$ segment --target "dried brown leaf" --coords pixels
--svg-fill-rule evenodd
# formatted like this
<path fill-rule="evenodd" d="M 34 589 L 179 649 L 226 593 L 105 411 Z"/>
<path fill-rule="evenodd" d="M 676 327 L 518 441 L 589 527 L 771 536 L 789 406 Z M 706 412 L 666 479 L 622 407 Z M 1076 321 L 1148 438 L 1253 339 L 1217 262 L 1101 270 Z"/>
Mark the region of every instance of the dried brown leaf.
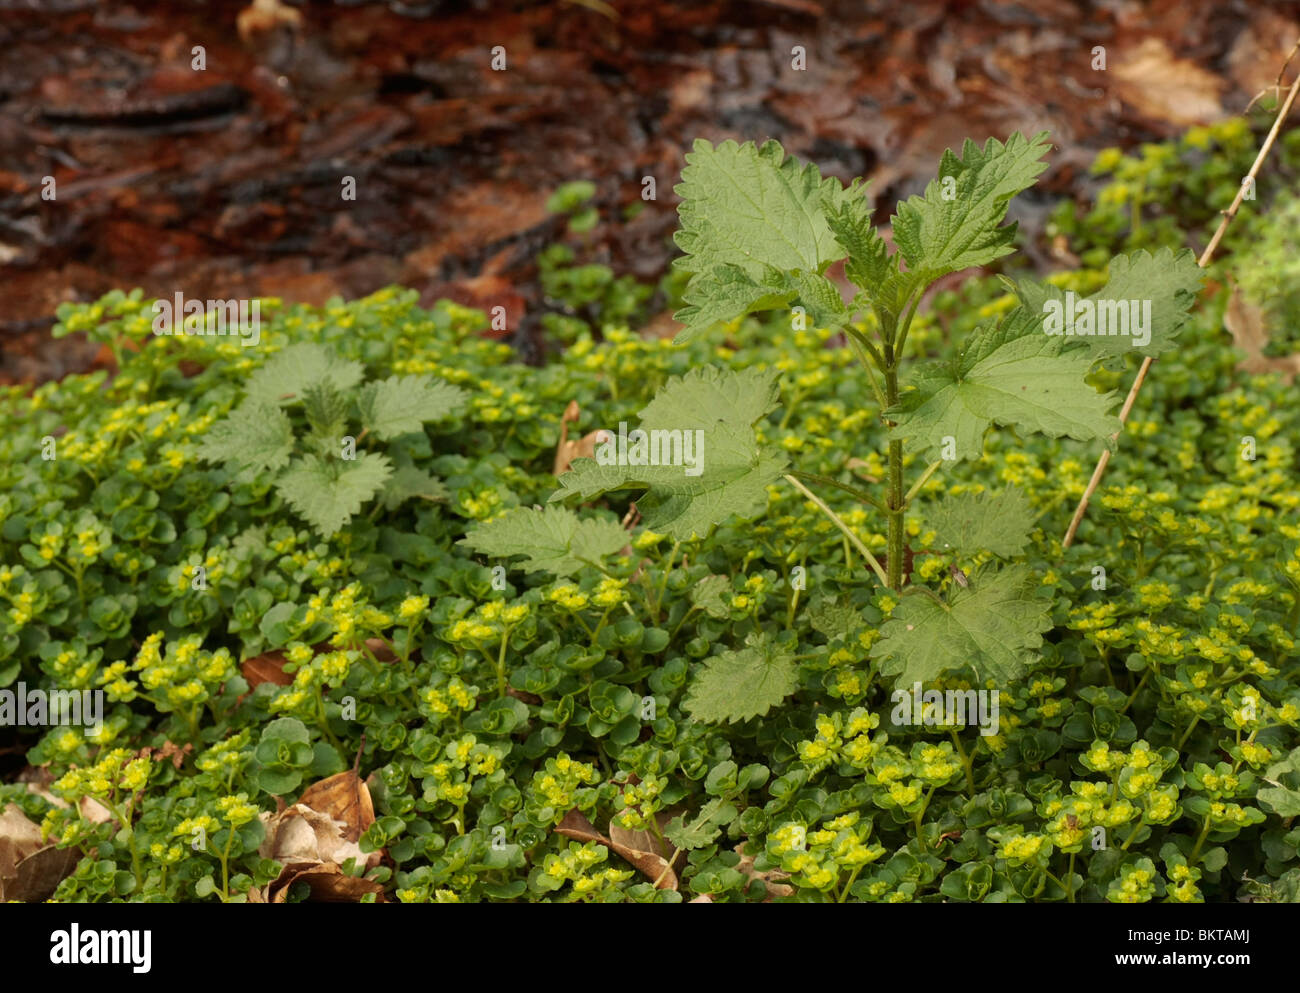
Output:
<path fill-rule="evenodd" d="M 281 686 L 292 685 L 293 677 L 282 670 L 287 660 L 282 652 L 272 651 L 240 662 L 241 673 L 251 689 L 268 682 Z"/>
<path fill-rule="evenodd" d="M 268 886 L 265 893 L 271 903 L 286 903 L 292 885 L 299 882 L 307 884 L 311 890 L 307 902 L 332 902 L 355 903 L 369 893 L 376 894 L 377 902 L 383 902 L 382 885 L 375 881 L 348 875 L 335 863 L 313 865 L 299 864 L 286 866 L 277 879 Z"/>
<path fill-rule="evenodd" d="M 298 797 L 298 804 L 328 815 L 347 826 L 343 833 L 347 840 L 354 842 L 375 822 L 373 803 L 368 786 L 353 771 L 348 770 L 312 784 Z"/>
<path fill-rule="evenodd" d="M 1115 88 L 1121 98 L 1147 118 L 1180 126 L 1211 123 L 1222 118 L 1224 113 L 1220 100 L 1221 80 L 1192 61 L 1176 57 L 1164 40 L 1147 36 L 1139 45 L 1113 53 L 1110 68 L 1116 81 Z"/>
<path fill-rule="evenodd" d="M 554 829 L 557 833 L 575 840 L 602 844 L 630 863 L 645 876 L 656 883 L 658 889 L 678 890 L 678 880 L 668 861 L 657 853 L 627 847 L 600 833 L 582 813 L 575 808 L 569 811 L 559 825 Z"/>
<path fill-rule="evenodd" d="M 0 901 L 37 902 L 47 899 L 62 880 L 72 873 L 82 854 L 74 849 L 59 849 L 43 840 L 40 827 L 29 819 L 16 805 L 8 804 L 0 814 Z"/>
<path fill-rule="evenodd" d="M 1263 354 L 1269 340 L 1269 331 L 1263 310 L 1248 301 L 1237 286 L 1233 286 L 1224 316 L 1224 324 L 1232 336 L 1235 346 L 1245 353 L 1245 358 L 1238 364 L 1238 369 L 1250 373 L 1279 373 L 1289 385 L 1300 371 L 1300 352 L 1282 357 L 1270 357 Z"/>

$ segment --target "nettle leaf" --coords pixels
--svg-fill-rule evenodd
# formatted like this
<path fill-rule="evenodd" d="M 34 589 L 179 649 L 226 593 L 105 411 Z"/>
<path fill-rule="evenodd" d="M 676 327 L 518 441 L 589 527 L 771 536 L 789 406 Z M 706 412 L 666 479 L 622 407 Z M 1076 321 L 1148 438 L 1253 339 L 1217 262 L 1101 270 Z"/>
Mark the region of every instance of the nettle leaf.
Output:
<path fill-rule="evenodd" d="M 947 274 L 973 266 L 985 265 L 1013 251 L 1017 224 L 1001 226 L 1011 197 L 1033 185 L 1037 176 L 1048 166 L 1040 160 L 1050 148 L 1045 131 L 1028 140 L 1016 132 L 1004 144 L 992 138 L 981 148 L 967 139 L 960 159 L 949 149 L 944 152 L 937 179 L 928 183 L 923 197 L 914 196 L 899 204 L 893 223 L 893 240 L 911 272 L 927 283 Z"/>
<path fill-rule="evenodd" d="M 338 391 L 346 391 L 360 382 L 365 370 L 360 363 L 342 358 L 326 346 L 313 343 L 301 343 L 287 347 L 275 355 L 249 377 L 248 399 L 274 404 L 286 404 L 298 400 L 307 387 L 323 379 L 328 380 Z"/>
<path fill-rule="evenodd" d="M 673 818 L 663 829 L 664 838 L 680 850 L 692 850 L 705 847 L 716 839 L 724 826 L 734 820 L 737 814 L 735 805 L 722 796 L 708 800 L 690 823 L 686 823 L 683 814 Z"/>
<path fill-rule="evenodd" d="M 863 291 L 877 308 L 896 317 L 901 315 L 914 281 L 913 275 L 902 272 L 899 263 L 900 255 L 890 253 L 888 246 L 872 222 L 872 208 L 862 194 L 863 188 L 856 179 L 839 201 L 825 205 L 825 213 L 828 224 L 837 239 L 850 255 L 844 267 L 846 276 Z"/>
<path fill-rule="evenodd" d="M 402 465 L 397 467 L 385 485 L 382 494 L 385 510 L 393 510 L 408 499 L 418 498 L 430 501 L 444 501 L 451 495 L 443 482 L 426 472 L 411 465 Z"/>
<path fill-rule="evenodd" d="M 843 604 L 837 600 L 824 599 L 811 606 L 808 611 L 808 618 L 813 629 L 831 641 L 848 637 L 866 626 L 866 622 L 860 610 L 850 605 Z"/>
<path fill-rule="evenodd" d="M 999 493 L 969 493 L 946 497 L 927 512 L 927 523 L 937 531 L 936 547 L 964 557 L 985 550 L 1001 557 L 1010 558 L 1019 555 L 1029 543 L 1029 536 L 1034 524 L 1033 507 L 1025 493 L 1014 486 Z"/>
<path fill-rule="evenodd" d="M 489 522 L 479 524 L 458 542 L 482 554 L 503 559 L 522 554 L 525 558 L 521 565 L 527 572 L 546 571 L 561 576 L 575 575 L 586 565 L 600 562 L 606 557 L 617 553 L 628 544 L 629 536 L 616 520 L 604 517 L 581 519 L 572 510 L 548 505 L 545 509 L 516 508 Z"/>
<path fill-rule="evenodd" d="M 955 360 L 922 365 L 912 379 L 913 387 L 887 415 L 896 422 L 891 437 L 914 440 L 919 451 L 942 445 L 947 437 L 954 439 L 956 459 L 981 458 L 985 431 L 994 424 L 1060 437 L 1088 440 L 1111 436 L 1122 428 L 1118 418 L 1108 413 L 1117 398 L 1114 392 L 1101 394 L 1085 382 L 1094 360 L 1080 349 L 1065 351 L 1062 338 L 1042 333 L 1042 315 L 1017 306 L 998 326 L 976 330 L 964 352 Z"/>
<path fill-rule="evenodd" d="M 739 266 L 724 262 L 705 273 L 692 278 L 683 292 L 683 300 L 686 305 L 674 314 L 674 319 L 687 326 L 676 336 L 675 343 L 684 342 L 719 323 L 757 312 L 782 308 L 792 303 L 798 293 L 785 275 L 774 269 L 765 269 L 760 279 L 756 279 Z"/>
<path fill-rule="evenodd" d="M 346 428 L 349 405 L 347 397 L 337 389 L 329 379 L 325 378 L 307 386 L 302 390 L 303 411 L 318 449 L 323 454 L 337 453 Z"/>
<path fill-rule="evenodd" d="M 785 474 L 789 461 L 784 451 L 759 447 L 752 423 L 775 408 L 778 398 L 776 370 L 748 369 L 738 372 L 706 366 L 670 380 L 641 413 L 640 430 L 647 434 L 639 455 L 633 449 L 631 431 L 626 452 L 616 451 L 623 445 L 619 436 L 597 447 L 596 458 L 576 458 L 568 471 L 559 477 L 560 489 L 550 497 L 551 503 L 577 497 L 586 501 L 614 490 L 647 489 L 636 502 L 647 528 L 683 541 L 704 534 L 733 515 L 752 518 L 768 505 L 767 487 Z M 684 455 L 686 437 L 691 441 L 692 463 L 672 456 Z M 659 465 L 622 464 L 636 459 L 654 461 L 657 454 Z M 604 457 L 616 464 L 601 464 Z"/>
<path fill-rule="evenodd" d="M 1052 627 L 1050 601 L 1032 596 L 1035 584 L 1029 567 L 1021 563 L 998 570 L 980 569 L 969 580 L 969 588 L 955 587 L 946 603 L 919 590 L 903 597 L 869 654 L 881 662 L 881 674 L 895 676 L 896 688 L 936 679 L 943 673 L 971 666 L 980 680 L 993 679 L 999 687 L 1021 677 L 1033 660 L 1033 651 L 1042 645 L 1041 633 Z"/>
<path fill-rule="evenodd" d="M 222 420 L 213 425 L 200 442 L 198 449 L 199 456 L 207 461 L 231 463 L 237 467 L 258 470 L 275 470 L 287 463 L 293 451 L 294 439 L 291 421 L 279 407 L 265 402 L 245 400 L 243 404 Z"/>
<path fill-rule="evenodd" d="M 760 310 L 784 306 L 798 295 L 811 312 L 835 314 L 835 308 L 823 285 L 816 280 L 829 264 L 845 256 L 827 222 L 822 209 L 845 195 L 841 182 L 832 177 L 822 178 L 816 166 L 787 158 L 779 143 L 770 140 L 758 148 L 751 142 L 740 145 L 728 139 L 715 147 L 701 138 L 695 142 L 678 186 L 680 227 L 674 238 L 685 253 L 674 266 L 693 275 L 684 297 L 688 305 L 674 316 L 688 326 L 675 339 L 683 343 L 719 321 Z"/>
<path fill-rule="evenodd" d="M 371 382 L 364 387 L 359 398 L 360 413 L 363 425 L 382 440 L 390 440 L 404 434 L 420 431 L 424 423 L 441 419 L 463 408 L 467 396 L 464 391 L 444 381 L 421 375 L 392 376 L 381 382 Z"/>
<path fill-rule="evenodd" d="M 295 461 L 276 483 L 276 488 L 293 509 L 324 536 L 332 535 L 342 529 L 361 508 L 362 504 L 380 491 L 392 471 L 388 458 L 380 453 L 360 453 L 355 460 L 324 460 L 310 454 Z"/>
<path fill-rule="evenodd" d="M 1026 280 L 1014 285 L 1026 308 L 1045 317 L 1045 333 L 1060 333 L 1068 346 L 1083 346 L 1094 359 L 1122 354 L 1131 350 L 1146 356 L 1157 356 L 1174 347 L 1199 293 L 1205 275 L 1192 251 L 1184 249 L 1175 254 L 1170 248 L 1161 248 L 1154 255 L 1143 250 L 1111 259 L 1107 285 L 1091 295 L 1079 299 L 1055 286 Z"/>
<path fill-rule="evenodd" d="M 730 603 L 733 591 L 731 582 L 726 576 L 710 575 L 690 587 L 688 591 L 688 596 L 693 606 L 699 607 L 709 616 L 716 619 L 727 619 L 730 615 Z"/>
<path fill-rule="evenodd" d="M 745 649 L 724 652 L 705 660 L 690 684 L 683 706 L 694 719 L 709 723 L 732 723 L 763 715 L 795 691 L 798 684 L 798 666 L 788 644 L 774 642 L 767 634 L 750 634 Z"/>

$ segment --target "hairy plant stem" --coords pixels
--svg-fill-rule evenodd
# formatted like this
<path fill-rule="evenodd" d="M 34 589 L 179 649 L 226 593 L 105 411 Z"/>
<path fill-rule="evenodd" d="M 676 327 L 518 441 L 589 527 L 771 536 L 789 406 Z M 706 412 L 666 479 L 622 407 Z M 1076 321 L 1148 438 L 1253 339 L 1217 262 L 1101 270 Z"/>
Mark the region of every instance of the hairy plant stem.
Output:
<path fill-rule="evenodd" d="M 903 583 L 904 551 L 905 542 L 904 513 L 903 445 L 901 440 L 890 440 L 889 446 L 888 466 L 889 470 L 888 525 L 888 548 L 886 585 L 893 590 L 901 590 Z M 899 390 L 896 363 L 885 370 L 886 397 L 891 408 L 898 402 Z M 893 422 L 886 422 L 891 428 Z"/>

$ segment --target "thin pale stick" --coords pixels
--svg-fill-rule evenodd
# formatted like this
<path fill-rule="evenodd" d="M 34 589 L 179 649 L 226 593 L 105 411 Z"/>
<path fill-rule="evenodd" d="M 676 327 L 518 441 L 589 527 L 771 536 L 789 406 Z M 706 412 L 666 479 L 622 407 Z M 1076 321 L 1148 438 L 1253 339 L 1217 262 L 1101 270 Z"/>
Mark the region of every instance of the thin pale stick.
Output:
<path fill-rule="evenodd" d="M 1289 89 L 1286 98 L 1258 155 L 1247 176 L 1243 181 L 1231 206 L 1224 212 L 1220 225 L 1198 261 L 1199 267 L 1206 268 L 1232 219 L 1236 214 L 1248 189 L 1253 187 L 1255 178 L 1276 139 L 1282 123 L 1300 91 L 1300 74 Z M 1070 547 L 1087 509 L 1090 499 L 1097 488 L 1111 458 L 1112 450 L 1108 448 L 1101 455 L 1086 489 L 1079 502 L 1063 541 L 1063 549 Z M 1118 417 L 1122 424 L 1126 421 L 1153 361 L 1152 357 L 1145 357 Z M 1120 432 L 1111 437 L 1112 444 L 1118 441 Z"/>

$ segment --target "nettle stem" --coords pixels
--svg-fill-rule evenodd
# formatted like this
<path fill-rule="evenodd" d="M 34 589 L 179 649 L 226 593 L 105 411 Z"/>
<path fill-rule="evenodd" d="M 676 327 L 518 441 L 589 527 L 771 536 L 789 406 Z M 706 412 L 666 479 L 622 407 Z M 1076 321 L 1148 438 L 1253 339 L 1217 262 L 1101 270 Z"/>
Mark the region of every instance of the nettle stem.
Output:
<path fill-rule="evenodd" d="M 888 466 L 889 477 L 887 555 L 887 584 L 891 590 L 898 591 L 902 589 L 905 539 L 904 518 L 905 512 L 903 466 L 903 448 L 901 440 L 893 440 L 889 443 Z M 896 360 L 885 370 L 885 382 L 886 398 L 891 408 L 898 403 L 899 395 L 897 365 Z M 887 420 L 886 425 L 892 428 L 893 423 Z"/>

